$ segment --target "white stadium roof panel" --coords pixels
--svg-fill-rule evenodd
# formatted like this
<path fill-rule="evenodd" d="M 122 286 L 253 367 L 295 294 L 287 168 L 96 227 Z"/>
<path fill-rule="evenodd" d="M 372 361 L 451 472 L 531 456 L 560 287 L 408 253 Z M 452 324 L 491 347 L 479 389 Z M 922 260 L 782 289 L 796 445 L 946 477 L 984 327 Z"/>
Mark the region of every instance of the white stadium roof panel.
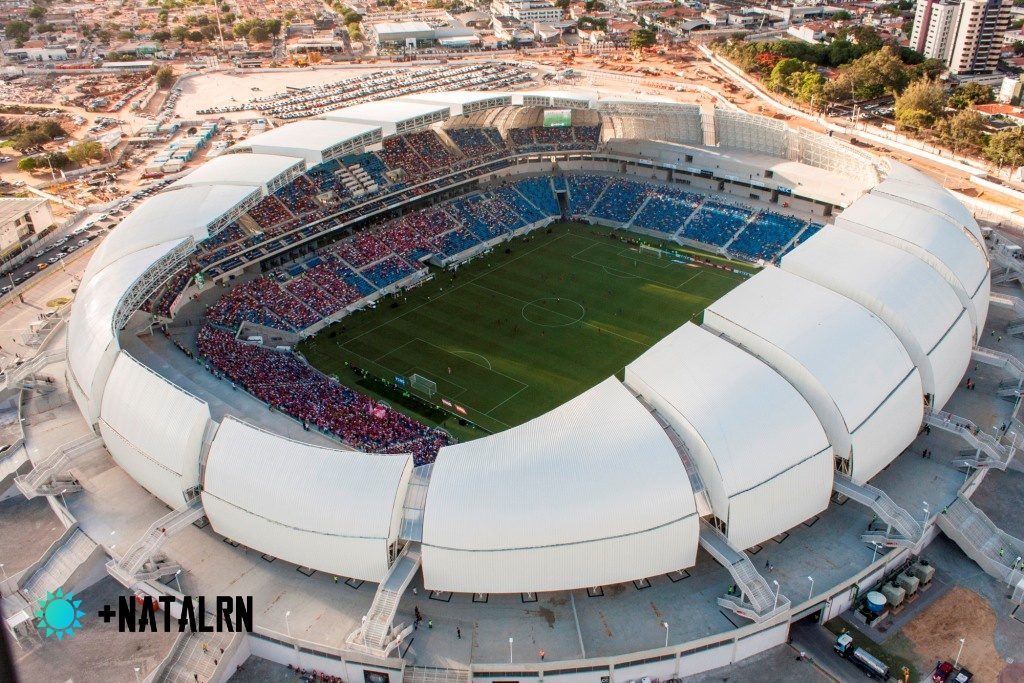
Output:
<path fill-rule="evenodd" d="M 199 485 L 199 463 L 203 439 L 210 417 L 208 405 L 170 383 L 123 352 L 118 356 L 110 373 L 103 396 L 99 427 L 105 443 L 115 461 L 137 481 L 172 508 L 186 505 L 185 491 Z"/>
<path fill-rule="evenodd" d="M 379 130 L 379 126 L 367 125 L 356 123 L 315 119 L 299 121 L 272 129 L 242 141 L 233 147 L 231 151 L 248 150 L 262 154 L 273 154 L 303 158 L 311 166 L 321 163 L 324 159 L 324 154 L 334 147 L 352 139 Z"/>
<path fill-rule="evenodd" d="M 424 572 L 429 587 L 460 586 L 459 590 L 513 592 L 609 584 L 670 571 L 693 564 L 697 540 L 697 520 L 694 496 L 680 458 L 662 428 L 620 382 L 611 378 L 570 401 L 523 425 L 481 439 L 443 448 L 434 464 L 424 518 L 423 541 Z M 651 548 L 641 556 L 613 556 L 641 548 Z M 476 590 L 466 583 L 471 575 L 479 579 Z"/>
<path fill-rule="evenodd" d="M 80 407 L 90 422 L 99 415 L 99 400 L 102 388 L 118 350 L 112 326 L 117 305 L 136 280 L 156 262 L 181 244 L 182 240 L 175 240 L 133 252 L 96 273 L 86 275 L 76 295 L 68 326 L 68 362 L 72 375 L 88 404 Z"/>
<path fill-rule="evenodd" d="M 375 455 L 308 445 L 263 431 L 232 418 L 224 419 L 211 446 L 207 460 L 203 499 L 211 524 L 220 533 L 258 549 L 299 564 L 353 578 L 379 581 L 388 567 L 388 545 L 397 539 L 406 487 L 413 468 L 411 455 Z"/>
<path fill-rule="evenodd" d="M 209 236 L 208 226 L 212 224 L 256 195 L 259 191 L 253 187 L 218 185 L 186 187 L 158 194 L 144 201 L 105 238 L 92 257 L 86 272 L 86 278 L 100 269 L 134 252 L 172 240 L 191 238 L 198 242 Z"/>
<path fill-rule="evenodd" d="M 266 154 L 255 154 L 245 155 L 230 154 L 219 156 L 203 164 L 187 175 L 174 182 L 170 187 L 175 188 L 197 185 L 242 185 L 264 187 L 274 179 L 300 165 L 304 162 L 294 157 Z"/>
<path fill-rule="evenodd" d="M 958 224 L 966 227 L 979 242 L 983 241 L 981 230 L 970 210 L 950 192 L 919 171 L 903 164 L 889 160 L 890 171 L 884 180 L 872 189 L 872 193 L 885 196 L 905 202 L 910 202 L 946 215 Z"/>
<path fill-rule="evenodd" d="M 771 267 L 750 278 L 710 306 L 705 313 L 705 326 L 731 339 L 762 358 L 800 390 L 817 415 L 839 457 L 853 456 L 854 478 L 864 482 L 883 467 L 914 439 L 922 417 L 922 385 L 917 371 L 900 341 L 880 319 L 848 298 L 802 278 Z"/>
<path fill-rule="evenodd" d="M 372 101 L 343 108 L 322 114 L 319 118 L 335 121 L 346 121 L 373 124 L 383 124 L 387 123 L 396 124 L 419 117 L 432 115 L 441 112 L 446 114 L 449 110 L 449 105 L 443 103 L 437 104 L 432 104 L 401 98 L 396 99 Z"/>
<path fill-rule="evenodd" d="M 853 232 L 827 227 L 783 258 L 781 266 L 785 270 L 817 283 L 856 301 L 883 320 L 901 341 L 921 373 L 925 391 L 935 396 L 938 406 L 945 402 L 959 383 L 970 355 L 973 330 L 968 313 L 952 288 L 933 268 L 918 258 L 896 247 Z M 958 362 L 949 365 L 944 348 L 948 343 L 956 346 Z"/>
<path fill-rule="evenodd" d="M 728 537 L 741 548 L 749 547 L 783 532 L 827 508 L 832 488 L 833 453 L 823 428 L 804 398 L 781 376 L 757 358 L 690 322 L 667 336 L 626 367 L 626 384 L 640 393 L 681 436 L 707 487 L 715 514 L 727 524 Z M 771 501 L 787 501 L 770 516 L 762 512 Z M 738 498 L 757 498 L 738 505 L 751 514 L 738 514 L 733 505 Z"/>
<path fill-rule="evenodd" d="M 982 249 L 964 230 L 940 214 L 879 195 L 870 193 L 855 201 L 836 218 L 835 225 L 897 246 L 924 260 L 939 272 L 952 285 L 964 304 L 972 304 L 971 316 L 979 335 L 987 313 L 987 290 L 989 278 L 989 266 L 987 258 Z"/>

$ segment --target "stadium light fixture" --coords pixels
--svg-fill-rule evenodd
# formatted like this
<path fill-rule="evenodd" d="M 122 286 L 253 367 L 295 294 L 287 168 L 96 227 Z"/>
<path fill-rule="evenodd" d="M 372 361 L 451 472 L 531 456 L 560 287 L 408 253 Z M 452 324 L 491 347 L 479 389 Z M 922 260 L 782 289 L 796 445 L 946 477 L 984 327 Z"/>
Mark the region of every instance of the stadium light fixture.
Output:
<path fill-rule="evenodd" d="M 668 621 L 663 621 L 662 624 L 665 630 L 665 646 L 667 649 L 669 642 L 669 629 L 670 627 Z"/>
<path fill-rule="evenodd" d="M 780 595 L 780 585 L 778 581 L 773 579 L 773 582 L 776 588 L 774 609 L 777 609 Z"/>
<path fill-rule="evenodd" d="M 810 587 L 809 591 L 808 600 L 812 600 L 811 599 L 813 595 L 814 583 L 814 578 L 811 576 L 807 577 L 810 582 Z"/>

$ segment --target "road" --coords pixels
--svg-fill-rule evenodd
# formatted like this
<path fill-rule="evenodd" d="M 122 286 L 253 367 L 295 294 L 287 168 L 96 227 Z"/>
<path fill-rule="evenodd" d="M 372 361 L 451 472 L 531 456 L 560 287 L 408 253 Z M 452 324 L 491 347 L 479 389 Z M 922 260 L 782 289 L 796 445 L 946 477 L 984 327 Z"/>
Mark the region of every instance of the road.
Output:
<path fill-rule="evenodd" d="M 835 636 L 821 625 L 810 620 L 805 620 L 792 624 L 790 634 L 793 646 L 799 651 L 806 653 L 819 668 L 838 681 L 846 681 L 861 680 L 865 678 L 865 673 L 855 665 L 833 651 Z"/>

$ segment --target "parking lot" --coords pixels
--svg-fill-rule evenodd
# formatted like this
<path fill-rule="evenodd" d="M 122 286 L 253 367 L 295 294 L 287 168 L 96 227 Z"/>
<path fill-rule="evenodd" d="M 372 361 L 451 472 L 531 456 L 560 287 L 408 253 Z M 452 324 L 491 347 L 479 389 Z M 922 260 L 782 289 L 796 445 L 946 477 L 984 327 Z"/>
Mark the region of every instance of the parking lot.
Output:
<path fill-rule="evenodd" d="M 104 212 L 90 215 L 74 228 L 59 236 L 58 239 L 45 247 L 29 247 L 32 255 L 30 261 L 3 275 L 0 295 L 8 294 L 17 286 L 26 282 L 36 275 L 52 267 L 60 267 L 63 259 L 101 237 L 132 211 L 136 204 L 156 192 L 171 181 L 163 180 L 143 188 L 137 190 Z"/>

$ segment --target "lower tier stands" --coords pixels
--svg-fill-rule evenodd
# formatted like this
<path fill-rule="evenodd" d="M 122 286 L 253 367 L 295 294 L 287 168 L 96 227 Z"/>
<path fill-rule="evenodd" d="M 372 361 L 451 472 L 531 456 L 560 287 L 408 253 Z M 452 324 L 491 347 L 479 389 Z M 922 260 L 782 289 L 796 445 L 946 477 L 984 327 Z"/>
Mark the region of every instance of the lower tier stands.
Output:
<path fill-rule="evenodd" d="M 349 445 L 367 452 L 398 453 L 412 453 L 417 465 L 433 462 L 438 449 L 450 443 L 450 438 L 443 432 L 426 426 L 333 380 L 326 378 L 293 355 L 238 341 L 229 333 L 211 326 L 204 326 L 197 334 L 197 349 L 213 371 L 226 377 L 265 403 L 301 421 L 309 428 L 315 428 L 336 436 Z"/>

